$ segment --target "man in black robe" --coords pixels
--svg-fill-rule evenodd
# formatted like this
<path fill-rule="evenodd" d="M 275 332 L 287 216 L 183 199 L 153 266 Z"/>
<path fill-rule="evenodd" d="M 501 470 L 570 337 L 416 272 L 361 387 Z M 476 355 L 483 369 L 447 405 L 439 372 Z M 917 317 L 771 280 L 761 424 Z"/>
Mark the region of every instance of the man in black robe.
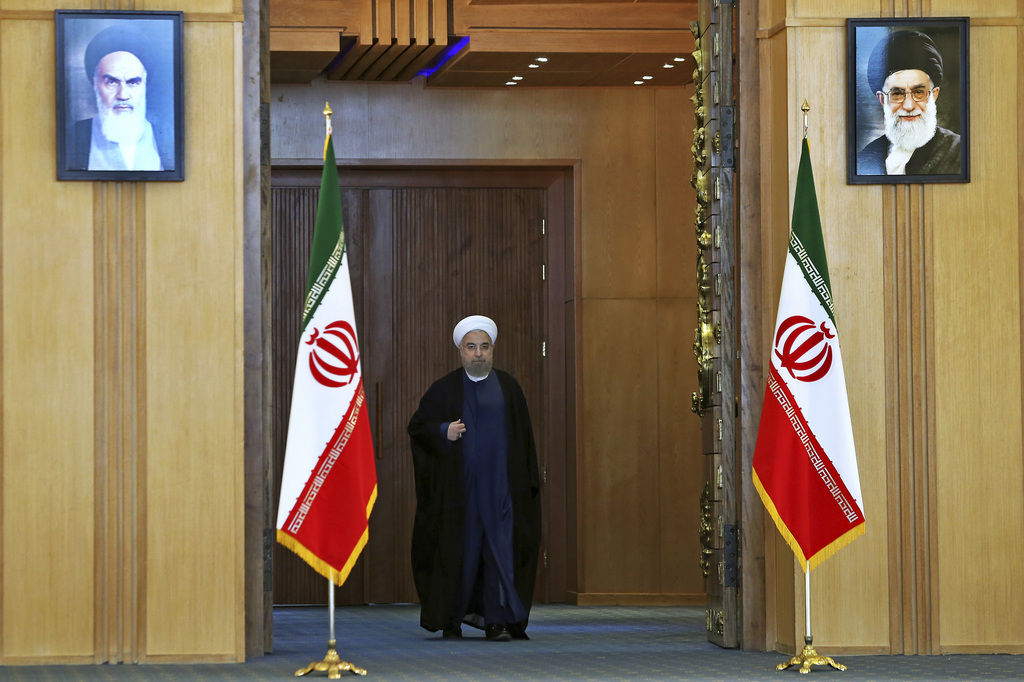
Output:
<path fill-rule="evenodd" d="M 488 640 L 528 639 L 525 632 L 532 602 L 541 536 L 541 517 L 537 455 L 528 409 L 521 387 L 511 375 L 491 367 L 497 326 L 486 316 L 471 316 L 461 321 L 452 334 L 464 366 L 439 379 L 426 392 L 408 426 L 414 462 L 417 502 L 412 541 L 412 562 L 414 578 L 421 605 L 420 625 L 431 632 L 442 630 L 445 637 L 461 637 L 461 623 L 483 628 Z"/>

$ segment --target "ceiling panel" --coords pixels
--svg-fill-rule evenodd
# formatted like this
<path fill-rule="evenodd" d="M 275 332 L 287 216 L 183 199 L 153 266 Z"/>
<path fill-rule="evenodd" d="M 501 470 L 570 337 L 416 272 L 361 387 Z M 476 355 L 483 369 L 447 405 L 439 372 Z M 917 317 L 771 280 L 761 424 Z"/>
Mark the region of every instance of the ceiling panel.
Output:
<path fill-rule="evenodd" d="M 505 84 L 514 81 L 518 87 L 628 87 L 639 81 L 649 87 L 678 86 L 692 81 L 693 38 L 688 25 L 697 18 L 696 0 L 452 0 L 448 3 L 419 0 L 330 0 L 330 13 L 311 12 L 311 6 L 327 0 L 271 0 L 271 82 L 308 82 L 324 73 L 328 79 L 370 82 L 409 81 L 426 68 L 433 74 L 426 78 L 426 87 L 513 87 Z M 446 27 L 452 26 L 460 34 L 448 36 Z M 458 43 L 460 50 L 449 55 Z"/>

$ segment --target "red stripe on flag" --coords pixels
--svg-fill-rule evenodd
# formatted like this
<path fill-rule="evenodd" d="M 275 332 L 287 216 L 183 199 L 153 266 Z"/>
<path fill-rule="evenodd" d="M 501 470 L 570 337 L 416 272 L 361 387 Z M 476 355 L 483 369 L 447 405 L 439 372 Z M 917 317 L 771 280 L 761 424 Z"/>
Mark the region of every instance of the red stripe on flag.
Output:
<path fill-rule="evenodd" d="M 773 508 L 776 521 L 798 546 L 793 549 L 808 561 L 864 522 L 864 515 L 808 425 L 788 388 L 772 364 L 767 385 L 753 462 L 754 473 L 767 500 L 765 505 Z"/>
<path fill-rule="evenodd" d="M 315 558 L 340 575 L 339 584 L 343 583 L 366 541 L 368 519 L 376 493 L 376 475 L 371 433 L 364 406 L 365 398 L 361 379 L 359 386 L 346 414 L 320 456 L 294 507 L 289 513 L 281 532 L 292 538 Z M 327 572 L 314 564 L 309 557 L 303 557 L 322 573 Z"/>

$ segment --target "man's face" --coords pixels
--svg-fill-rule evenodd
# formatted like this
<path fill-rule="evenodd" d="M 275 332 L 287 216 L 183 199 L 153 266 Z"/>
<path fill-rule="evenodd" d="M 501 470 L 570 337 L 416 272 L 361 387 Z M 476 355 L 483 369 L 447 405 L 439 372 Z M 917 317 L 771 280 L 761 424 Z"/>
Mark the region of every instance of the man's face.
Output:
<path fill-rule="evenodd" d="M 99 101 L 110 114 L 117 115 L 131 114 L 140 103 L 144 104 L 146 89 L 146 71 L 140 60 L 130 52 L 118 51 L 104 56 L 97 65 L 94 77 L 94 86 Z"/>
<path fill-rule="evenodd" d="M 459 348 L 464 368 L 470 376 L 483 377 L 489 373 L 492 367 L 493 345 L 488 335 L 481 331 L 471 331 L 464 336 Z"/>
<path fill-rule="evenodd" d="M 923 145 L 934 135 L 937 119 L 935 104 L 939 93 L 939 88 L 933 86 L 931 79 L 925 72 L 913 69 L 894 72 L 886 80 L 883 86 L 883 91 L 876 92 L 876 96 L 883 108 L 887 136 L 894 145 L 908 149 L 915 149 Z"/>

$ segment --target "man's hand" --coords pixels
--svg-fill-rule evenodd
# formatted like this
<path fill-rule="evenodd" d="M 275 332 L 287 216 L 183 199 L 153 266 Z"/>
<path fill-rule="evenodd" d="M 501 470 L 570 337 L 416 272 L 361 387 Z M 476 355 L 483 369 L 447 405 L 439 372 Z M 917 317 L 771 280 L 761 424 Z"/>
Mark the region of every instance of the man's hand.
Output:
<path fill-rule="evenodd" d="M 460 419 L 450 423 L 448 427 L 447 436 L 449 440 L 453 442 L 461 438 L 463 433 L 466 431 L 466 427 Z"/>

